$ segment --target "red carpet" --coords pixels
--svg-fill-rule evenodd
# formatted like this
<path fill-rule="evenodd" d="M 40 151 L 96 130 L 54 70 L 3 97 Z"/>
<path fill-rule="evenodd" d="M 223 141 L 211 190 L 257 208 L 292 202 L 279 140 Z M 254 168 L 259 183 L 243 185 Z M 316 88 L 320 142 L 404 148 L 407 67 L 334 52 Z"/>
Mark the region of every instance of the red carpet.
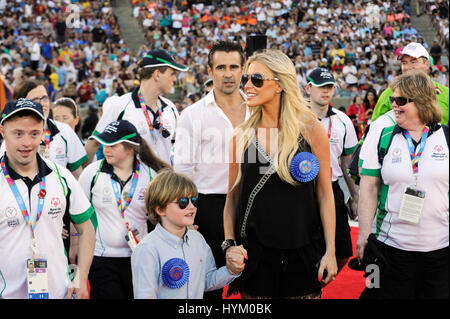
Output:
<path fill-rule="evenodd" d="M 339 273 L 334 282 L 332 282 L 323 289 L 322 296 L 323 299 L 358 299 L 361 293 L 365 287 L 365 279 L 363 276 L 363 271 L 356 271 L 349 269 L 347 264 Z M 350 260 L 356 256 L 356 244 L 358 233 L 358 227 L 351 227 L 351 232 L 353 251 L 353 257 L 350 258 Z"/>
<path fill-rule="evenodd" d="M 332 282 L 325 287 L 322 292 L 322 299 L 358 299 L 361 293 L 365 287 L 365 279 L 362 271 L 356 271 L 349 269 L 347 265 L 340 271 L 334 282 Z M 358 227 L 351 227 L 351 233 L 353 249 L 353 254 L 355 257 L 356 246 L 356 242 L 358 234 Z M 233 295 L 229 298 L 225 298 L 227 287 L 225 287 L 223 295 L 224 299 L 240 299 L 240 295 Z M 352 259 L 353 257 L 349 258 Z"/>

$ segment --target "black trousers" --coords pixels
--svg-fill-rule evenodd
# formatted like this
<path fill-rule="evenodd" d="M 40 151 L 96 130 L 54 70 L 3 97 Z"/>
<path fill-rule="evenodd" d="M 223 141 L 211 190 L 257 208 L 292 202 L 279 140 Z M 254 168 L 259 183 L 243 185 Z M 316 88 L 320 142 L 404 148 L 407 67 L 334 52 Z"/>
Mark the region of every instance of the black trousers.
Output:
<path fill-rule="evenodd" d="M 89 282 L 91 287 L 90 294 L 91 299 L 134 299 L 132 280 L 131 263 L 131 257 L 103 257 L 95 256 L 94 255 L 89 274 Z"/>
<path fill-rule="evenodd" d="M 346 205 L 344 201 L 344 194 L 342 190 L 339 185 L 338 180 L 332 183 L 335 202 L 336 218 L 336 229 L 335 242 L 336 250 L 335 254 L 337 259 L 343 259 L 351 257 L 353 254 L 352 248 L 351 233 L 350 227 L 348 221 L 348 214 Z"/>
<path fill-rule="evenodd" d="M 210 247 L 214 256 L 217 269 L 225 265 L 225 257 L 221 248 L 221 244 L 225 238 L 224 239 L 223 216 L 223 210 L 225 205 L 226 195 L 224 194 L 199 194 L 198 206 L 194 224 L 199 226 L 198 230 L 203 236 Z M 222 289 L 214 291 L 204 293 L 204 299 L 222 299 Z"/>
<path fill-rule="evenodd" d="M 389 246 L 376 240 L 376 245 L 385 258 L 388 266 L 380 272 L 379 287 L 365 288 L 360 297 L 362 299 L 449 299 L 449 247 L 433 251 L 427 252 L 406 251 Z"/>

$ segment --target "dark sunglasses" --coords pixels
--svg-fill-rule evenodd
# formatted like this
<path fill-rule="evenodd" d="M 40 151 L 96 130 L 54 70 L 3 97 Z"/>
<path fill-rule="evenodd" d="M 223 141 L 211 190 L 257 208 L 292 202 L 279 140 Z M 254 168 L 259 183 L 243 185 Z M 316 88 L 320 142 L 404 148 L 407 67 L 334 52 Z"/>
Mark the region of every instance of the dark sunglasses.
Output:
<path fill-rule="evenodd" d="M 279 81 L 279 79 L 275 77 L 276 78 L 266 78 L 262 75 L 258 73 L 255 73 L 250 75 L 248 74 L 243 74 L 241 78 L 242 87 L 243 86 L 245 86 L 249 80 L 250 78 L 251 80 L 251 81 L 255 87 L 260 88 L 264 85 L 264 81 L 272 80 Z"/>
<path fill-rule="evenodd" d="M 394 96 L 390 96 L 389 98 L 392 105 L 395 100 L 396 105 L 401 106 L 402 106 L 408 103 L 413 102 L 413 100 L 411 99 L 399 96 L 395 97 Z"/>
<path fill-rule="evenodd" d="M 190 197 L 183 197 L 178 200 L 178 202 L 174 202 L 178 204 L 180 209 L 184 209 L 188 207 L 189 205 L 189 201 L 191 201 L 194 206 L 197 207 L 198 203 L 198 196 L 194 196 Z"/>

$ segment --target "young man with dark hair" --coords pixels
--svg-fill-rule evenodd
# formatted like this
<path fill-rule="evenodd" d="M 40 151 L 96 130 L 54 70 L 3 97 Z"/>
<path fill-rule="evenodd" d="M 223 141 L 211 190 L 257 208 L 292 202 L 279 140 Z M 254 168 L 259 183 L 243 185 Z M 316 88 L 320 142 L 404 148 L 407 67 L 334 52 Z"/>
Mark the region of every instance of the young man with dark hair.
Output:
<path fill-rule="evenodd" d="M 175 144 L 174 169 L 189 176 L 198 187 L 199 195 L 199 203 L 195 220 L 195 224 L 199 226 L 199 231 L 205 238 L 213 253 L 217 267 L 225 265 L 225 251 L 228 246 L 222 250 L 221 245 L 224 238 L 223 213 L 228 185 L 228 145 L 234 128 L 241 124 L 248 116 L 244 95 L 240 90 L 240 82 L 245 60 L 244 53 L 240 45 L 236 43 L 222 41 L 213 45 L 208 56 L 208 73 L 213 82 L 213 88 L 205 97 L 188 107 L 181 114 L 177 131 L 177 138 Z M 205 293 L 205 298 L 221 299 L 221 290 Z"/>
<path fill-rule="evenodd" d="M 176 71 L 187 71 L 188 67 L 177 63 L 165 50 L 155 50 L 147 53 L 138 64 L 138 74 L 140 82 L 139 87 L 134 90 L 119 97 L 115 96 L 108 98 L 103 105 L 103 114 L 98 123 L 94 132 L 94 135 L 104 130 L 107 125 L 114 121 L 122 119 L 130 121 L 138 130 L 141 135 L 149 144 L 152 149 L 162 161 L 170 162 L 171 150 L 177 124 L 178 112 L 174 104 L 162 95 L 170 93 L 176 80 Z M 99 146 L 99 143 L 94 139 L 90 139 L 85 147 L 91 161 Z"/>

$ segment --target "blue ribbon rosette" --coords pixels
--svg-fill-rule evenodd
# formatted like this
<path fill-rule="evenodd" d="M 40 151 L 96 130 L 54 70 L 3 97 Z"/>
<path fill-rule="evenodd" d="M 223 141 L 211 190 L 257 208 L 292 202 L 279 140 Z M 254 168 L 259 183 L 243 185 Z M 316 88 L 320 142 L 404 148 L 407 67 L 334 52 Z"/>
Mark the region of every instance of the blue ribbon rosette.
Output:
<path fill-rule="evenodd" d="M 177 258 L 172 258 L 165 263 L 162 268 L 162 279 L 164 284 L 168 287 L 172 289 L 176 289 L 181 287 L 188 281 L 189 275 L 189 267 L 187 263 L 183 259 Z"/>
<path fill-rule="evenodd" d="M 290 168 L 292 175 L 297 181 L 302 182 L 308 182 L 313 180 L 317 175 L 319 171 L 319 164 L 318 160 L 315 155 L 309 152 L 301 152 L 296 154 L 292 160 Z"/>

